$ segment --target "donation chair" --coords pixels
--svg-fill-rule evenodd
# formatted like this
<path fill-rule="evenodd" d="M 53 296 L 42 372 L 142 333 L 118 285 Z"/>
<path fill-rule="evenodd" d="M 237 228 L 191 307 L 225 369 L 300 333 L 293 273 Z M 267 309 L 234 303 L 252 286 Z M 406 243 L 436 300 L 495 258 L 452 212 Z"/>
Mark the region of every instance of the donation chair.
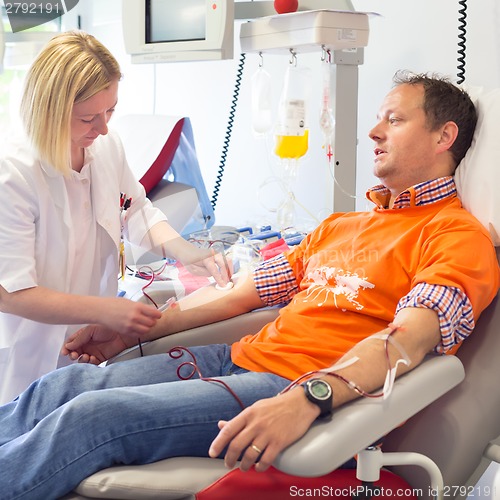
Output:
<path fill-rule="evenodd" d="M 378 481 L 387 468 L 411 488 L 406 498 L 434 498 L 437 490 L 450 498 L 482 497 L 472 488 L 491 461 L 500 462 L 500 401 L 497 383 L 500 378 L 500 365 L 497 356 L 500 351 L 500 301 L 498 296 L 482 314 L 472 334 L 454 356 L 428 356 L 421 365 L 396 380 L 392 394 L 385 400 L 360 398 L 334 411 L 331 419 L 315 422 L 304 436 L 281 453 L 269 473 L 227 471 L 221 459 L 189 457 L 170 458 L 152 464 L 136 466 L 115 466 L 98 472 L 83 481 L 65 500 L 93 498 L 134 499 L 216 500 L 257 498 L 261 500 L 290 498 L 290 485 L 308 485 L 307 480 L 329 478 L 351 457 L 357 456 L 359 484 L 386 484 Z M 479 121 L 472 147 L 457 171 L 457 186 L 464 205 L 489 229 L 496 246 L 500 246 L 500 200 L 495 191 L 500 181 L 500 142 L 496 136 L 496 124 L 500 115 L 500 91 L 474 93 L 479 113 Z M 189 346 L 215 342 L 230 343 L 243 335 L 257 330 L 277 315 L 277 309 L 265 309 L 160 339 L 143 346 L 144 355 L 166 351 L 177 345 Z M 117 362 L 140 355 L 132 349 L 112 361 Z M 371 444 L 383 439 L 383 451 Z"/>
<path fill-rule="evenodd" d="M 456 356 L 430 356 L 416 369 L 397 379 L 392 393 L 386 401 L 361 398 L 335 411 L 331 420 L 316 422 L 303 437 L 283 452 L 274 465 L 278 469 L 293 476 L 320 477 L 328 474 L 367 448 L 369 479 L 376 482 L 381 465 L 399 465 L 395 471 L 412 487 L 426 493 L 440 485 L 439 470 L 447 487 L 473 485 L 491 459 L 500 458 L 500 454 L 491 442 L 500 435 L 500 392 L 495 388 L 500 376 L 500 365 L 495 358 L 500 349 L 500 305 L 498 297 L 482 315 L 473 334 L 466 340 Z M 117 466 L 97 472 L 82 482 L 67 499 L 105 498 L 124 499 L 195 499 L 200 492 L 213 490 L 213 496 L 199 497 L 213 499 L 242 498 L 241 487 L 250 495 L 253 485 L 245 481 L 247 473 L 227 470 L 221 459 L 190 457 L 177 457 L 142 466 Z M 276 316 L 277 310 L 271 309 L 246 314 L 232 319 L 173 335 L 145 345 L 143 349 L 145 355 L 166 351 L 177 345 L 191 346 L 205 343 L 236 340 L 244 332 L 253 331 Z M 223 483 L 225 476 L 235 490 L 232 496 L 221 496 L 217 489 L 227 493 Z M 384 436 L 383 453 L 369 446 Z M 139 355 L 134 349 L 113 361 L 117 362 Z M 416 463 L 418 467 L 399 464 Z"/>

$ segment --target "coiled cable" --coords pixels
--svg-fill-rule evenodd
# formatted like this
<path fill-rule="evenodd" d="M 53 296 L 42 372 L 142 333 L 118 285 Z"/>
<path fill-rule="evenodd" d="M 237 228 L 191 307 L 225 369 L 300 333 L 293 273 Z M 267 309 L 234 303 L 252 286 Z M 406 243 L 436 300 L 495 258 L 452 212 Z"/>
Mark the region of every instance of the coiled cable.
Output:
<path fill-rule="evenodd" d="M 212 208 L 215 209 L 225 167 L 233 126 L 235 113 L 238 101 L 242 76 L 245 64 L 246 54 L 241 52 L 236 78 L 230 110 L 228 123 L 224 140 L 224 143 L 213 193 L 211 201 Z"/>
<path fill-rule="evenodd" d="M 458 52 L 457 79 L 457 83 L 462 84 L 465 79 L 465 69 L 466 63 L 465 59 L 466 53 L 466 29 L 467 21 L 466 23 L 467 13 L 466 14 L 467 6 L 467 0 L 459 0 L 459 28 L 458 26 L 459 34 Z"/>

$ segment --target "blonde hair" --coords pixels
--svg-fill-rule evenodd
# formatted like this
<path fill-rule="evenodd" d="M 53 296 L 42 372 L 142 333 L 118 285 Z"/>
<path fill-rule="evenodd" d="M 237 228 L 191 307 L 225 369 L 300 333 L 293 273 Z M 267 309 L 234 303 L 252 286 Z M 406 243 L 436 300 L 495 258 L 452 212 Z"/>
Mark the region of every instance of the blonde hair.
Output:
<path fill-rule="evenodd" d="M 73 105 L 84 101 L 108 87 L 111 83 L 120 79 L 122 75 L 118 63 L 111 53 L 93 36 L 81 31 L 71 31 L 54 36 L 44 48 L 33 63 L 26 77 L 25 86 L 20 108 L 21 118 L 27 134 L 42 161 L 49 163 L 57 170 L 63 173 L 69 173 L 71 166 L 71 118 Z"/>

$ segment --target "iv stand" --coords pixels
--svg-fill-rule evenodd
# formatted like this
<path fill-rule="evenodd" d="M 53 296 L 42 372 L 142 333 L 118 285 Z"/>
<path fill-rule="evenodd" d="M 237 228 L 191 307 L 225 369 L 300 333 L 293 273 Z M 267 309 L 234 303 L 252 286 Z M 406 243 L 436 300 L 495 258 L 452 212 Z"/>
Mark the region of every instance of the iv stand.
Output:
<path fill-rule="evenodd" d="M 350 51 L 333 50 L 333 62 L 336 66 L 335 123 L 343 126 L 335 126 L 334 137 L 333 165 L 336 181 L 333 190 L 333 212 L 355 211 L 355 198 L 346 193 L 356 193 L 357 142 L 358 106 L 359 65 L 363 63 L 364 48 L 357 48 Z"/>
<path fill-rule="evenodd" d="M 335 96 L 335 127 L 333 140 L 333 164 L 335 181 L 333 189 L 333 212 L 355 211 L 357 147 L 358 99 L 359 74 L 358 66 L 364 62 L 364 47 L 366 40 L 359 39 L 357 43 L 350 44 L 351 40 L 339 42 L 338 36 L 327 35 L 328 40 L 310 33 L 308 38 L 304 33 L 312 21 L 303 17 L 303 22 L 300 26 L 301 30 L 289 18 L 274 16 L 274 18 L 266 18 L 242 25 L 240 36 L 242 47 L 245 52 L 274 53 L 285 53 L 293 50 L 295 54 L 305 51 L 328 49 L 333 55 L 333 62 L 336 66 Z M 299 16 L 310 16 L 316 13 L 303 12 Z M 353 12 L 346 15 L 361 14 L 366 21 L 366 14 Z M 346 30 L 357 33 L 358 28 L 354 27 Z M 290 24 L 284 23 L 286 18 Z M 334 26 L 338 33 L 338 26 Z M 284 35 L 288 28 L 288 33 Z"/>

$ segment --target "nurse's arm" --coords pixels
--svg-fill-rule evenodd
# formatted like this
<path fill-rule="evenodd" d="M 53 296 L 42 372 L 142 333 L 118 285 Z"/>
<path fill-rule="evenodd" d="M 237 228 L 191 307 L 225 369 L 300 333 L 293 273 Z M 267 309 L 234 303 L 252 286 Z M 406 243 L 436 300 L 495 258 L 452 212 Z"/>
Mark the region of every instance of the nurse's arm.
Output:
<path fill-rule="evenodd" d="M 214 285 L 204 287 L 176 302 L 163 312 L 161 317 L 153 328 L 146 334 L 140 337 L 142 341 L 151 341 L 184 330 L 223 320 L 263 306 L 262 302 L 257 292 L 251 275 L 234 275 L 234 288 L 219 291 Z M 82 362 L 98 364 L 115 355 L 123 350 L 136 344 L 133 338 L 123 336 L 118 332 L 90 325 L 69 337 L 61 352 L 73 359 L 78 359 Z"/>
<path fill-rule="evenodd" d="M 136 339 L 145 334 L 153 327 L 161 316 L 160 311 L 150 305 L 114 297 L 99 297 L 69 294 L 38 286 L 16 291 L 9 293 L 0 285 L 0 311 L 18 316 L 34 321 L 47 324 L 75 325 L 84 324 L 99 324 L 116 330 L 123 334 L 132 336 Z"/>
<path fill-rule="evenodd" d="M 217 247 L 209 248 L 201 248 L 181 237 L 165 220 L 156 224 L 147 232 L 142 241 L 140 246 L 162 257 L 174 258 L 183 264 L 189 272 L 197 275 L 208 276 L 212 276 L 220 286 L 226 285 L 230 278 L 232 273 L 228 262 Z"/>

